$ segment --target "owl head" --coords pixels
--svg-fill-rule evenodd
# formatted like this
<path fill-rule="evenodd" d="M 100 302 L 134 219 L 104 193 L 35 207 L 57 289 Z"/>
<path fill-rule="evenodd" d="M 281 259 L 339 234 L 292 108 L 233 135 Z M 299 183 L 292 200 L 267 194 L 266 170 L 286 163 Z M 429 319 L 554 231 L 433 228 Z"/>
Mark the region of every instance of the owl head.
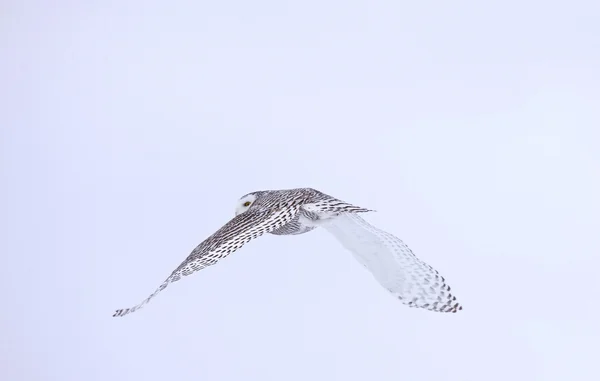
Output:
<path fill-rule="evenodd" d="M 258 198 L 258 195 L 255 193 L 250 193 L 245 195 L 239 199 L 236 206 L 235 213 L 236 216 L 248 210 Z"/>

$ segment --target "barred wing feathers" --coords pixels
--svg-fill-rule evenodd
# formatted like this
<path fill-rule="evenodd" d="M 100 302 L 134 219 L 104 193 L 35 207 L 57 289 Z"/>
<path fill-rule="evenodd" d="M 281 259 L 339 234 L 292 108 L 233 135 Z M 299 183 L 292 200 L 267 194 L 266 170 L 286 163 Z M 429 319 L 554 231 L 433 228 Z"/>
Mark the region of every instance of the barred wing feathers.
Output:
<path fill-rule="evenodd" d="M 171 274 L 153 293 L 140 303 L 130 308 L 116 310 L 112 317 L 121 317 L 136 311 L 144 306 L 159 293 L 165 289 L 168 285 L 177 281 L 186 276 L 215 264 L 221 259 L 236 251 L 251 240 L 277 229 L 291 221 L 297 215 L 299 208 L 298 204 L 282 208 L 265 211 L 248 211 L 237 215 L 212 235 L 197 246 L 191 253 Z"/>

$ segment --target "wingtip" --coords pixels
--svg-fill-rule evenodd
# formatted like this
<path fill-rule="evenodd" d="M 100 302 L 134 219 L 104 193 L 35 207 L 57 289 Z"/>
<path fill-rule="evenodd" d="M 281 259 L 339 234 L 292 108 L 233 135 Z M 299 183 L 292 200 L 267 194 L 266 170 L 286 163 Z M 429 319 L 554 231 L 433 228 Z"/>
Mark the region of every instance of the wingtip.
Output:
<path fill-rule="evenodd" d="M 450 306 L 446 306 L 450 308 L 443 308 L 438 311 L 440 312 L 452 313 L 456 313 L 459 311 L 463 310 L 463 306 L 457 302 L 456 304 Z"/>
<path fill-rule="evenodd" d="M 129 312 L 129 309 L 118 309 L 117 311 L 116 309 L 112 316 L 113 317 L 121 317 L 125 315 Z"/>

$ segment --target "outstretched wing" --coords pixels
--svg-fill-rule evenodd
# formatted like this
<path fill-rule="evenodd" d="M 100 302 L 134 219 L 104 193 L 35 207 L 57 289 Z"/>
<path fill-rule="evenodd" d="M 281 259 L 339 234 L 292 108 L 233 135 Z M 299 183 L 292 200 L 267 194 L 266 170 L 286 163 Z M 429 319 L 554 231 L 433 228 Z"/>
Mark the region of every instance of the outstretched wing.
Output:
<path fill-rule="evenodd" d="M 373 226 L 356 214 L 350 213 L 343 213 L 336 217 L 326 221 L 321 226 L 335 236 L 343 246 L 353 253 L 354 257 L 370 271 L 379 283 L 405 304 L 411 307 L 417 307 L 438 312 L 456 312 L 463 309 L 450 292 L 450 288 L 446 283 L 444 278 L 433 268 L 416 257 L 403 241 L 393 235 Z"/>
<path fill-rule="evenodd" d="M 247 211 L 236 216 L 211 236 L 197 246 L 191 253 L 152 294 L 139 304 L 129 308 L 116 310 L 112 317 L 124 316 L 141 308 L 170 284 L 179 280 L 184 276 L 187 276 L 206 267 L 210 266 L 239 249 L 245 244 L 251 240 L 281 227 L 293 219 L 298 212 L 299 207 L 295 205 L 279 209 L 266 211 Z"/>

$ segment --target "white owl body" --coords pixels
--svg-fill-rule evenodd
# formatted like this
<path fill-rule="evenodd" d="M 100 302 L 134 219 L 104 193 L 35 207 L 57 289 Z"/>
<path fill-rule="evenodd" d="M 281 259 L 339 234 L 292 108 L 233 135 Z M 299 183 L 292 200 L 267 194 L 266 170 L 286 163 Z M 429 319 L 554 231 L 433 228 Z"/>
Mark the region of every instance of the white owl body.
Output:
<path fill-rule="evenodd" d="M 278 229 L 272 231 L 270 234 L 277 235 L 296 235 L 303 234 L 309 232 L 313 230 L 317 227 L 313 222 L 311 216 L 305 216 L 305 211 L 301 207 L 299 212 L 294 219 L 285 225 Z"/>

